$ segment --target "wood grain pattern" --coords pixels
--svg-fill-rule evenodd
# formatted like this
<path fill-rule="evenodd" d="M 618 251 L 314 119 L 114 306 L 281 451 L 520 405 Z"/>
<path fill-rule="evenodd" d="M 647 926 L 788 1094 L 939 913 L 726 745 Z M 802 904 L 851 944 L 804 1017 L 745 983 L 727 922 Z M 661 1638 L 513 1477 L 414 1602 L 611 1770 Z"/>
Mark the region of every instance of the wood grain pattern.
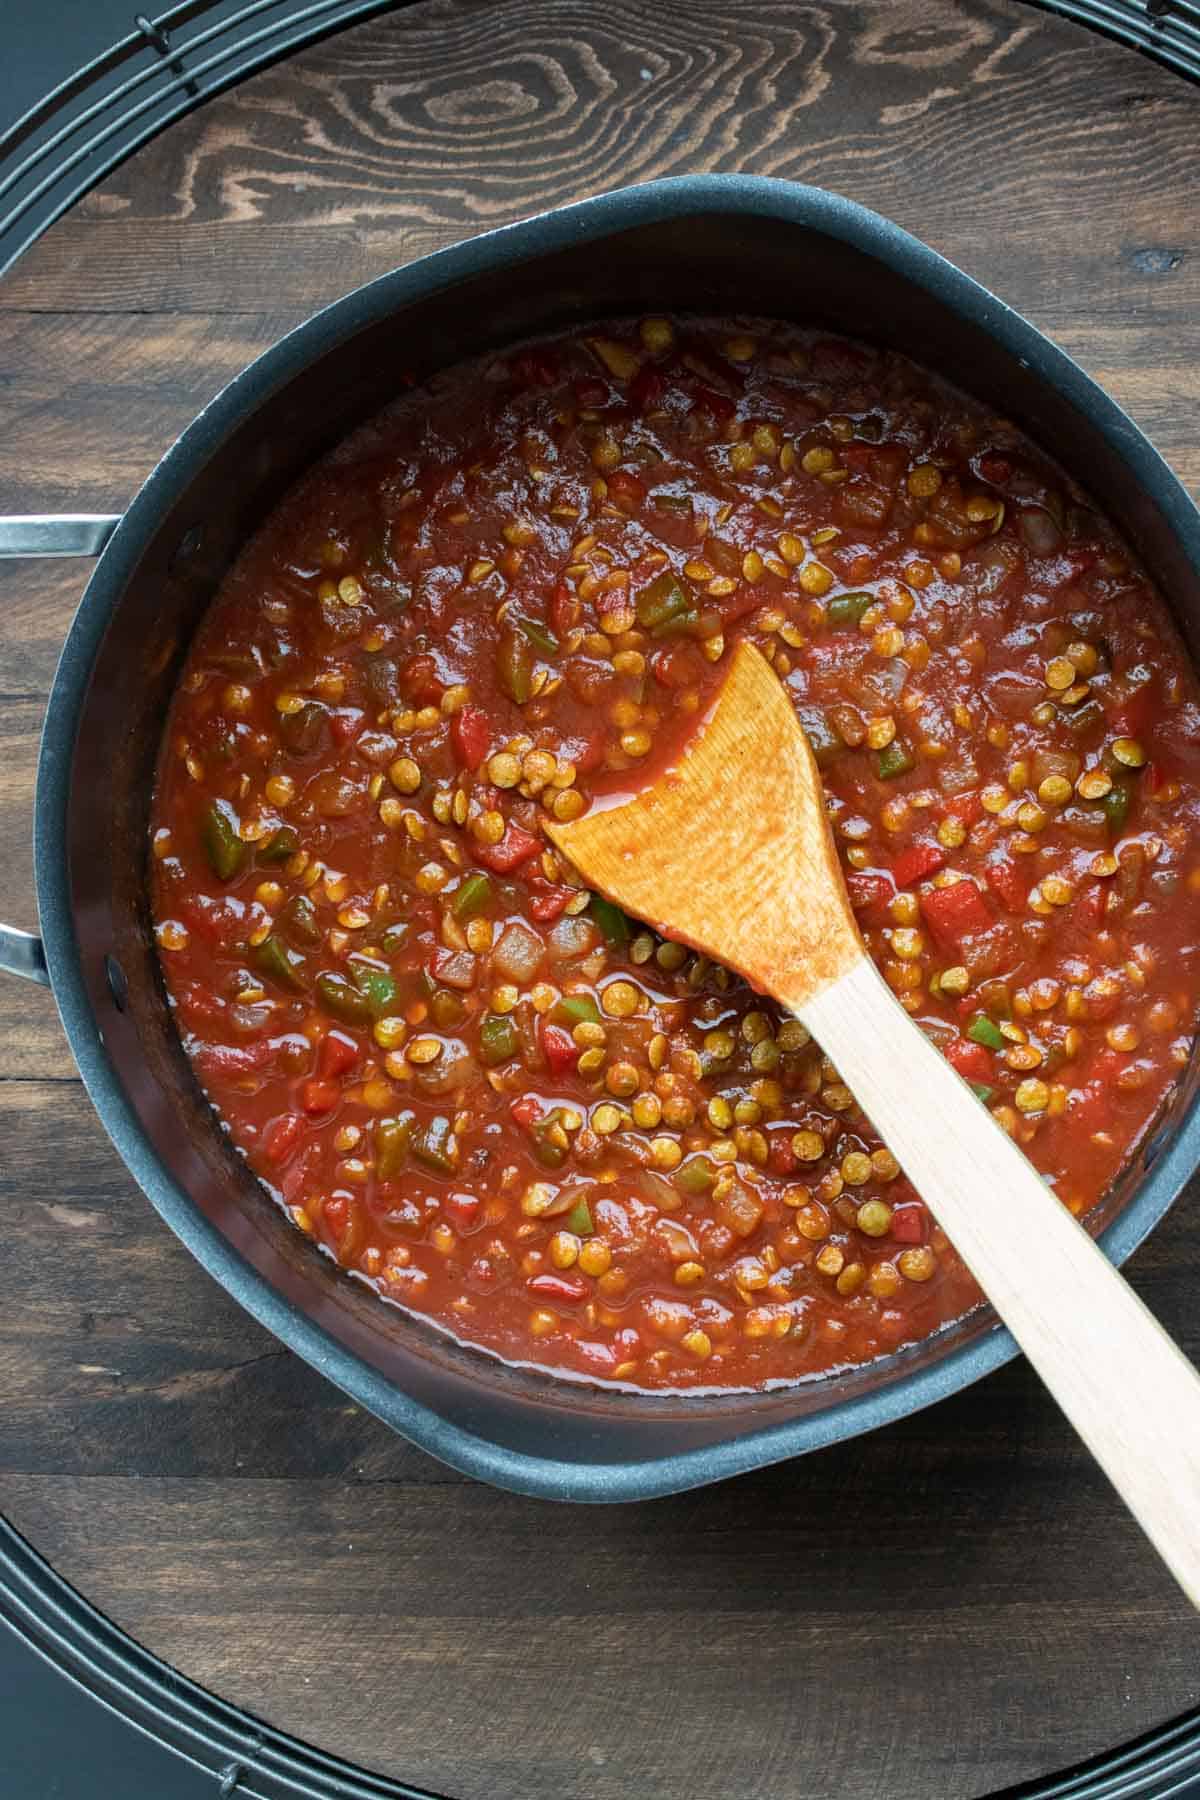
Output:
<path fill-rule="evenodd" d="M 0 1504 L 64 1573 L 148 1645 L 219 1691 L 322 1745 L 462 1800 L 667 1800 L 692 1791 L 710 1800 L 963 1800 L 1093 1753 L 1200 1702 L 1197 1630 L 1185 1604 L 1023 1366 L 872 1438 L 703 1493 L 612 1512 L 573 1513 L 474 1487 L 400 1443 L 275 1344 L 198 1270 L 132 1188 L 77 1086 L 48 995 L 0 982 Z M 1200 492 L 1200 96 L 1183 81 L 1120 48 L 1010 0 L 492 0 L 432 0 L 319 45 L 183 120 L 66 217 L 0 286 L 0 488 L 4 509 L 119 507 L 198 406 L 290 324 L 360 281 L 462 235 L 613 184 L 698 169 L 750 170 L 823 183 L 892 215 L 1002 293 L 1099 376 Z M 0 909 L 31 925 L 29 823 L 37 720 L 82 570 L 32 564 L 0 570 Z M 1134 1284 L 1194 1358 L 1200 1351 L 1195 1284 L 1200 1227 L 1194 1192 L 1133 1262 Z"/>

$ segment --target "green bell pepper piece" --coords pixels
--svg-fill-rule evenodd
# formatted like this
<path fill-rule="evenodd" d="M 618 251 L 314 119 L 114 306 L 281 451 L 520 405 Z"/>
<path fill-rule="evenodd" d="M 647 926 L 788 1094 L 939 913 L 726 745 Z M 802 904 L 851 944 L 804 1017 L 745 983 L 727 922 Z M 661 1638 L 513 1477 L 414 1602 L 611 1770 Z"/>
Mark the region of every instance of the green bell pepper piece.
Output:
<path fill-rule="evenodd" d="M 1133 801 L 1134 784 L 1129 781 L 1115 782 L 1109 792 L 1101 798 L 1100 805 L 1105 814 L 1110 832 L 1115 837 L 1125 828 Z"/>
<path fill-rule="evenodd" d="M 451 901 L 451 910 L 457 921 L 464 922 L 477 917 L 492 904 L 494 897 L 493 883 L 486 873 L 476 872 L 467 876 L 456 890 Z"/>
<path fill-rule="evenodd" d="M 589 995 L 570 994 L 562 996 L 553 1007 L 549 1016 L 552 1023 L 559 1024 L 571 1030 L 580 1023 L 601 1024 L 601 1015 L 595 1000 Z"/>
<path fill-rule="evenodd" d="M 425 1166 L 439 1173 L 452 1174 L 456 1171 L 461 1150 L 453 1131 L 451 1120 L 443 1115 L 437 1115 L 415 1131 L 410 1140 L 411 1151 L 414 1157 Z"/>
<path fill-rule="evenodd" d="M 502 690 L 518 705 L 525 705 L 531 696 L 535 658 L 531 646 L 524 636 L 511 629 L 504 630 L 497 648 L 497 675 Z"/>
<path fill-rule="evenodd" d="M 875 596 L 865 591 L 856 591 L 837 596 L 827 604 L 827 617 L 830 624 L 841 626 L 850 625 L 857 626 L 865 613 L 875 602 Z"/>
<path fill-rule="evenodd" d="M 351 964 L 351 971 L 354 984 L 365 1000 L 372 1016 L 379 1017 L 387 1013 L 396 999 L 399 990 L 397 982 L 389 972 L 364 963 Z"/>
<path fill-rule="evenodd" d="M 665 627 L 685 613 L 692 611 L 692 604 L 680 580 L 672 571 L 666 570 L 656 577 L 640 592 L 635 603 L 635 613 L 640 624 L 654 635 L 663 635 Z"/>
<path fill-rule="evenodd" d="M 256 849 L 256 861 L 260 864 L 280 864 L 290 859 L 300 849 L 298 833 L 291 826 L 280 826 L 265 843 L 260 843 Z"/>
<path fill-rule="evenodd" d="M 372 1008 L 367 996 L 341 974 L 334 972 L 323 972 L 317 976 L 315 985 L 318 1002 L 331 1014 L 344 1023 L 355 1025 L 369 1024 L 372 1018 Z"/>
<path fill-rule="evenodd" d="M 247 846 L 239 834 L 239 823 L 236 813 L 228 801 L 217 799 L 212 802 L 203 820 L 202 833 L 205 850 L 214 873 L 223 881 L 230 881 L 243 868 L 247 854 Z"/>
<path fill-rule="evenodd" d="M 1005 1047 L 1006 1039 L 996 1024 L 984 1013 L 974 1015 L 967 1027 L 966 1036 L 976 1043 L 995 1051 L 1001 1050 Z"/>
<path fill-rule="evenodd" d="M 395 1179 L 402 1171 L 407 1160 L 415 1117 L 410 1111 L 399 1116 L 377 1120 L 374 1127 L 375 1171 L 380 1180 Z"/>
<path fill-rule="evenodd" d="M 893 779 L 912 770 L 915 766 L 914 759 L 904 744 L 898 738 L 876 753 L 876 765 L 878 777 L 885 780 Z"/>
<path fill-rule="evenodd" d="M 282 985 L 297 990 L 304 990 L 306 965 L 305 959 L 287 946 L 279 936 L 273 933 L 255 948 L 255 963 L 261 972 Z"/>
<path fill-rule="evenodd" d="M 539 651 L 546 655 L 556 655 L 560 647 L 558 638 L 542 621 L 521 616 L 515 619 L 515 623 L 519 629 Z"/>
<path fill-rule="evenodd" d="M 515 1023 L 509 1016 L 489 1013 L 482 1020 L 479 1031 L 479 1053 L 482 1061 L 490 1067 L 495 1067 L 515 1056 L 519 1046 L 519 1037 Z"/>
<path fill-rule="evenodd" d="M 594 1226 L 588 1202 L 585 1197 L 576 1202 L 564 1219 L 564 1228 L 577 1236 L 588 1236 L 594 1233 Z"/>
<path fill-rule="evenodd" d="M 610 949 L 621 949 L 629 942 L 631 934 L 629 921 L 623 911 L 600 894 L 592 894 L 588 910 Z"/>
<path fill-rule="evenodd" d="M 987 1103 L 991 1098 L 994 1092 L 993 1088 L 985 1084 L 972 1082 L 969 1085 L 976 1098 L 982 1103 Z"/>
<path fill-rule="evenodd" d="M 296 945 L 313 946 L 320 942 L 322 935 L 314 906 L 305 894 L 294 895 L 285 905 L 279 916 L 279 924 L 286 936 Z"/>

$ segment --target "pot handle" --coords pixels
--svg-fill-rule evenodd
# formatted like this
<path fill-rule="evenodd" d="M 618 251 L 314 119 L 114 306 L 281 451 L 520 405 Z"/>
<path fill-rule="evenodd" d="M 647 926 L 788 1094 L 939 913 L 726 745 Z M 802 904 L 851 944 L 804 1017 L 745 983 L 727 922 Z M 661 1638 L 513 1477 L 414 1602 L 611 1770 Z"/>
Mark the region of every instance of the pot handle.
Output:
<path fill-rule="evenodd" d="M 0 558 L 97 556 L 102 552 L 120 521 L 120 515 L 66 514 L 50 515 L 0 516 Z M 0 969 L 49 986 L 49 976 L 40 937 L 20 929 L 0 924 Z"/>
<path fill-rule="evenodd" d="M 50 515 L 0 516 L 0 558 L 97 556 L 103 551 L 120 520 L 120 515 L 63 514 Z"/>

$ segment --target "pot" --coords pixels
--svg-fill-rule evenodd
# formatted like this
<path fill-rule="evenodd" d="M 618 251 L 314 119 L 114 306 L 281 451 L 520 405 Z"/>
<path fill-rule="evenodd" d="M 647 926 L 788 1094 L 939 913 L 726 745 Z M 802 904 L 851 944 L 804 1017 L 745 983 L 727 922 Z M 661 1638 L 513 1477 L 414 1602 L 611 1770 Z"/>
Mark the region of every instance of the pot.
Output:
<path fill-rule="evenodd" d="M 101 554 L 73 622 L 51 690 L 42 739 L 35 806 L 35 866 L 41 937 L 3 929 L 0 964 L 51 985 L 87 1090 L 114 1144 L 149 1200 L 209 1272 L 266 1327 L 392 1428 L 459 1470 L 517 1491 L 566 1500 L 617 1501 L 678 1491 L 820 1447 L 907 1415 L 996 1369 L 1017 1351 L 988 1308 L 881 1361 L 771 1393 L 660 1397 L 581 1386 L 468 1349 L 378 1298 L 335 1268 L 286 1220 L 229 1146 L 196 1082 L 171 1022 L 152 938 L 146 876 L 149 799 L 164 715 L 192 633 L 237 551 L 299 474 L 405 385 L 472 354 L 602 315 L 642 309 L 788 315 L 903 350 L 1004 412 L 1069 467 L 1133 544 L 1170 601 L 1194 653 L 1200 650 L 1200 514 L 1145 437 L 1079 368 L 1020 317 L 914 238 L 850 201 L 818 190 L 747 177 L 670 179 L 600 197 L 441 251 L 351 293 L 296 330 L 237 377 L 169 450 L 122 518 L 0 520 L 4 554 Z M 1150 1145 L 1092 1220 L 1108 1255 L 1121 1262 L 1162 1217 L 1200 1160 L 1200 1117 L 1190 1076 Z"/>

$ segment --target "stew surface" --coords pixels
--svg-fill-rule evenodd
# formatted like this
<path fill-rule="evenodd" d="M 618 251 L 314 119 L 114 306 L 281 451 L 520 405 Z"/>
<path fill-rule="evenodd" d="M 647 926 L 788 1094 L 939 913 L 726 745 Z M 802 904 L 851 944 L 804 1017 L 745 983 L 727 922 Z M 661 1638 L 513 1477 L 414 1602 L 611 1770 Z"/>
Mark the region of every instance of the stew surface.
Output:
<path fill-rule="evenodd" d="M 738 980 L 590 895 L 541 831 L 670 753 L 742 635 L 760 645 L 789 691 L 819 759 L 854 909 L 886 981 L 1074 1213 L 1092 1207 L 1148 1132 L 1188 1059 L 1196 1014 L 1200 823 L 1200 703 L 1161 598 L 1087 499 L 1013 428 L 904 359 L 780 324 L 641 318 L 461 367 L 401 401 L 301 482 L 239 559 L 191 648 L 165 735 L 152 830 L 153 908 L 165 979 L 195 1072 L 238 1149 L 300 1229 L 382 1295 L 507 1358 L 650 1389 L 759 1386 L 870 1359 L 923 1336 L 978 1302 L 970 1277 L 816 1043 Z"/>

